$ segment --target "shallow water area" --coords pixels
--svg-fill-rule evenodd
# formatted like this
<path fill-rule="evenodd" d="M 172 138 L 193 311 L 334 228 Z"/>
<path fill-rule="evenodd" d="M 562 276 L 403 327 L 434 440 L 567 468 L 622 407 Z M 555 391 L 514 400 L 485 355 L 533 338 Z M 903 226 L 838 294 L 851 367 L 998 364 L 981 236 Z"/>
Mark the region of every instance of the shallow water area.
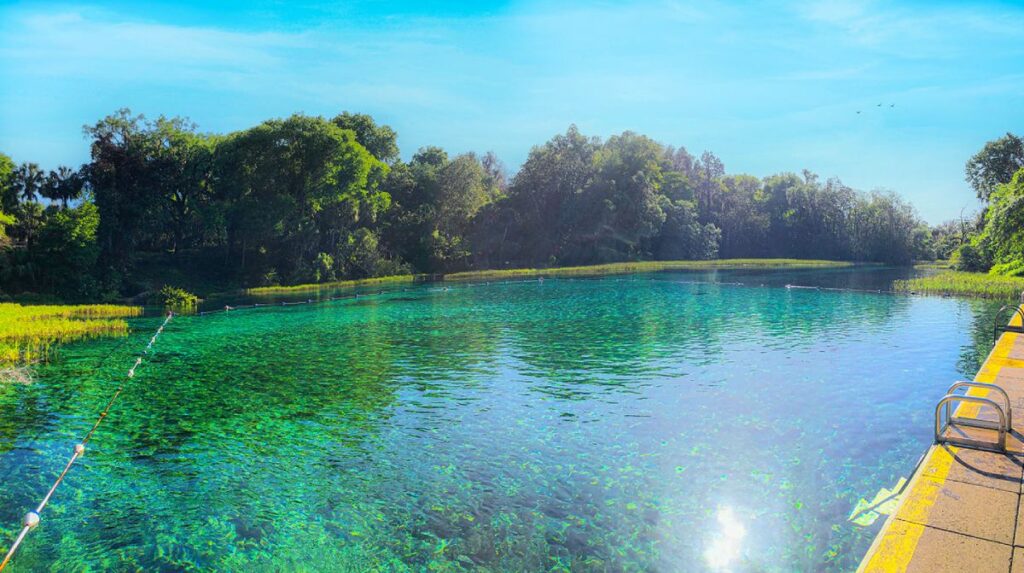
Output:
<path fill-rule="evenodd" d="M 932 407 L 951 382 L 972 375 L 991 342 L 991 318 L 998 303 L 873 293 L 911 271 L 877 268 L 679 273 L 449 285 L 422 284 L 368 291 L 356 299 L 290 307 L 269 307 L 174 319 L 19 553 L 11 570 L 179 570 L 590 571 L 847 571 L 854 568 L 882 522 L 862 528 L 847 519 L 856 502 L 907 476 L 931 439 Z M 99 340 L 68 345 L 53 364 L 37 367 L 33 384 L 0 388 L 0 546 L 14 536 L 22 514 L 38 501 L 160 319 L 133 319 L 129 340 Z"/>

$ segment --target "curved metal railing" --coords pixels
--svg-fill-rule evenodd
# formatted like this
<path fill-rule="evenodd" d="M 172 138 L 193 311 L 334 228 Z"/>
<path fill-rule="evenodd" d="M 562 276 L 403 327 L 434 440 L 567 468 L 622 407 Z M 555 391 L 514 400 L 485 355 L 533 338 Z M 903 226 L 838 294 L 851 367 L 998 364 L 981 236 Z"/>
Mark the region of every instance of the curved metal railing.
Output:
<path fill-rule="evenodd" d="M 1020 305 L 1003 305 L 996 313 L 993 320 L 993 344 L 994 346 L 1003 332 L 1024 333 L 1024 308 Z M 1010 320 L 1005 322 L 999 320 L 1009 308 L 1013 308 L 1014 312 L 1010 316 Z M 1017 326 L 1013 326 L 1009 324 L 1012 320 L 1014 315 L 1019 315 L 1021 318 L 1021 325 Z"/>
<path fill-rule="evenodd" d="M 946 395 L 938 403 L 935 410 L 935 430 L 934 435 L 935 443 L 947 443 L 981 449 L 993 450 L 1001 452 L 1006 452 L 1006 435 L 1010 430 L 1007 421 L 1007 416 L 1002 407 L 996 402 L 986 398 L 964 395 Z M 978 419 L 951 418 L 947 415 L 943 420 L 943 411 L 950 412 L 949 404 L 953 402 L 968 402 L 990 407 L 995 410 L 999 418 L 999 423 Z M 998 432 L 997 444 L 994 448 L 990 443 L 973 439 L 946 435 L 946 430 L 955 425 L 966 426 L 994 430 Z"/>
<path fill-rule="evenodd" d="M 949 387 L 945 395 L 954 395 L 955 391 L 961 388 L 974 388 L 987 390 L 999 394 L 1002 398 L 1005 404 L 1006 424 L 1008 431 L 1012 428 L 1012 405 L 1008 394 L 1004 389 L 999 386 L 994 384 L 970 381 L 958 381 Z M 972 425 L 973 419 L 967 418 L 954 418 L 951 414 L 949 401 L 946 405 L 946 418 L 962 425 Z"/>

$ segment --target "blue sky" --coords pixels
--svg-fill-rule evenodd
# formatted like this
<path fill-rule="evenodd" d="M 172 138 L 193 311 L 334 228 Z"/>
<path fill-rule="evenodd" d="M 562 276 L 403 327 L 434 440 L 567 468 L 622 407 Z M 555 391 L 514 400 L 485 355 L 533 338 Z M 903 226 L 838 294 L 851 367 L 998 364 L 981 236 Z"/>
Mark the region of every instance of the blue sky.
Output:
<path fill-rule="evenodd" d="M 630 3 L 476 2 L 435 3 L 370 1 L 353 4 L 254 0 L 221 2 L 55 4 L 31 2 L 0 4 L 0 149 L 18 161 L 36 161 L 46 168 L 87 161 L 88 147 L 80 128 L 124 105 L 147 115 L 187 115 L 205 131 L 228 132 L 298 111 L 329 116 L 343 110 L 366 112 L 397 129 L 404 158 L 423 145 L 440 145 L 452 152 L 494 150 L 514 172 L 534 146 L 576 123 L 584 133 L 605 137 L 629 129 L 698 154 L 707 148 L 720 156 L 729 172 L 761 176 L 806 168 L 862 189 L 892 189 L 912 201 L 926 220 L 936 223 L 979 207 L 963 178 L 963 162 L 986 142 L 1008 131 L 1024 132 L 1024 5 L 1007 3 L 909 3 L 841 1 L 732 3 L 663 1 Z"/>

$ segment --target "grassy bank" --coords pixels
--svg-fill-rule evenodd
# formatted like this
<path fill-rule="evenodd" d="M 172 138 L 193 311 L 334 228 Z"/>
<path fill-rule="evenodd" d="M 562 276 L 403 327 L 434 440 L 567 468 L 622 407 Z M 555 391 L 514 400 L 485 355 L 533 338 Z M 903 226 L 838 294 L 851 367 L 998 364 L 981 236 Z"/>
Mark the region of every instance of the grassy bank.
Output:
<path fill-rule="evenodd" d="M 938 261 L 920 262 L 914 263 L 914 268 L 918 269 L 937 270 L 951 270 L 952 268 L 951 263 L 947 260 L 936 260 Z"/>
<path fill-rule="evenodd" d="M 386 285 L 408 283 L 427 279 L 426 275 L 398 275 L 363 279 L 306 284 L 287 286 L 277 286 L 259 287 L 246 289 L 246 294 L 254 295 L 294 294 L 315 291 L 323 289 L 330 289 L 351 288 L 361 286 Z"/>
<path fill-rule="evenodd" d="M 0 303 L 0 365 L 22 364 L 48 359 L 54 345 L 75 340 L 100 336 L 119 336 L 127 334 L 129 328 L 123 318 L 140 315 L 143 310 L 139 307 L 108 305 L 23 305 L 12 303 Z"/>
<path fill-rule="evenodd" d="M 1024 288 L 1024 278 L 996 276 L 985 273 L 975 273 L 955 271 L 946 271 L 932 276 L 906 280 L 895 281 L 893 288 L 898 291 L 927 294 L 966 296 L 997 299 L 1018 300 Z"/>
<path fill-rule="evenodd" d="M 687 261 L 649 261 L 614 263 L 598 265 L 541 269 L 521 269 L 470 271 L 444 275 L 444 281 L 489 280 L 515 278 L 572 276 L 595 276 L 681 270 L 749 269 L 788 269 L 846 267 L 853 263 L 820 260 L 781 259 L 723 259 L 719 260 Z"/>
<path fill-rule="evenodd" d="M 780 259 L 724 259 L 699 261 L 649 261 L 614 263 L 598 265 L 539 269 L 515 269 L 468 271 L 433 277 L 426 275 L 403 275 L 357 280 L 287 286 L 260 287 L 247 289 L 246 294 L 254 295 L 296 294 L 324 289 L 347 288 L 362 286 L 409 283 L 431 279 L 456 282 L 461 281 L 502 280 L 521 278 L 570 276 L 594 276 L 680 270 L 747 269 L 783 269 L 850 267 L 852 263 L 820 260 Z"/>

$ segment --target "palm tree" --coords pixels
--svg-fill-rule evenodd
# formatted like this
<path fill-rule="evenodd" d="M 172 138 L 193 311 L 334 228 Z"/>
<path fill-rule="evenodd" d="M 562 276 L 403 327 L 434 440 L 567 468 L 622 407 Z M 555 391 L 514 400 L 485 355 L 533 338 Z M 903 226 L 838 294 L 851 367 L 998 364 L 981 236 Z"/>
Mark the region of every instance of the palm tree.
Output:
<path fill-rule="evenodd" d="M 49 175 L 42 186 L 40 193 L 43 197 L 55 202 L 60 201 L 63 208 L 67 208 L 69 201 L 76 199 L 80 196 L 82 188 L 82 180 L 80 176 L 77 172 L 66 166 L 61 166 L 55 171 L 50 171 Z"/>
<path fill-rule="evenodd" d="M 24 202 L 35 202 L 44 182 L 44 174 L 36 163 L 23 163 L 15 170 L 13 185 L 18 194 Z"/>

